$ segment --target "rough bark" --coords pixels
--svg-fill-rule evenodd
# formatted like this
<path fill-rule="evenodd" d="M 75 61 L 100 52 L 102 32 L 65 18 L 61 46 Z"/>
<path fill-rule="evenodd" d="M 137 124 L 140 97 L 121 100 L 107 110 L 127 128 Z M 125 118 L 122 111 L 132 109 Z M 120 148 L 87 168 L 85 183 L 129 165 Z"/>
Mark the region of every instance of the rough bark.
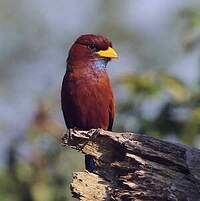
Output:
<path fill-rule="evenodd" d="M 71 130 L 69 139 L 67 133 L 62 139 L 62 143 L 74 149 L 80 150 L 82 153 L 91 155 L 94 159 L 96 165 L 96 169 L 94 173 L 84 172 L 74 173 L 71 187 L 72 195 L 80 200 L 120 200 L 127 201 L 131 200 L 140 201 L 196 201 L 200 200 L 200 150 L 185 145 L 169 143 L 152 137 L 144 135 L 132 133 L 117 133 L 96 129 L 98 130 L 82 131 Z"/>

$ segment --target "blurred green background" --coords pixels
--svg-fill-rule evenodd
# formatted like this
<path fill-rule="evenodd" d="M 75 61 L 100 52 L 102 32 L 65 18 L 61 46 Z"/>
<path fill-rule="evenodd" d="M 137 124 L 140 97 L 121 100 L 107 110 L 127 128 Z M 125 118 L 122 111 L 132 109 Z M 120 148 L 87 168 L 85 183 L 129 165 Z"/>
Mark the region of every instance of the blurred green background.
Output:
<path fill-rule="evenodd" d="M 200 148 L 200 11 L 200 0 L 153 0 L 149 1 L 141 0 L 137 1 L 131 0 L 122 1 L 118 0 L 87 0 L 83 1 L 73 0 L 63 0 L 57 1 L 37 0 L 33 1 L 27 0 L 0 0 L 0 151 L 0 201 L 63 201 L 72 200 L 69 190 L 69 185 L 72 171 L 78 171 L 83 170 L 83 157 L 80 153 L 67 149 L 62 148 L 59 143 L 59 139 L 65 131 L 65 127 L 60 106 L 60 91 L 62 79 L 65 71 L 65 62 L 69 48 L 75 39 L 80 35 L 86 33 L 93 33 L 106 35 L 112 40 L 115 48 L 119 52 L 120 60 L 109 63 L 109 71 L 112 81 L 117 104 L 117 113 L 114 127 L 114 131 L 130 131 L 155 136 L 169 141 L 189 144 Z"/>

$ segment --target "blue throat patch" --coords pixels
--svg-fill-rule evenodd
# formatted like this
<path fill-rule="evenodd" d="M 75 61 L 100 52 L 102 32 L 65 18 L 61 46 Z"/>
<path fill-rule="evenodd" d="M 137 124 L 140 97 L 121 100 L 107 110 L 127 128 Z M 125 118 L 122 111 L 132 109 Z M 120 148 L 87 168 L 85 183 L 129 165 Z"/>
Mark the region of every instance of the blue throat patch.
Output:
<path fill-rule="evenodd" d="M 106 59 L 101 59 L 103 58 L 96 60 L 95 63 L 95 68 L 99 70 L 105 70 L 109 60 L 105 58 Z"/>

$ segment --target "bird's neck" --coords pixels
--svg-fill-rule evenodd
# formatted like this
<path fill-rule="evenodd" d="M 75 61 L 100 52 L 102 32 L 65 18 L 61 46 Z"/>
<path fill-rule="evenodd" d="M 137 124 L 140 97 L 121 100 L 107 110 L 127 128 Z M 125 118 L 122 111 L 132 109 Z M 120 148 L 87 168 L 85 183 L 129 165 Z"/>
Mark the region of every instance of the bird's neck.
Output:
<path fill-rule="evenodd" d="M 88 69 L 88 68 L 93 70 L 96 71 L 106 71 L 106 68 L 108 63 L 110 59 L 106 58 L 97 58 L 99 59 L 94 59 L 83 61 L 82 59 L 81 61 L 77 60 L 73 61 L 69 60 L 67 63 L 67 67 L 68 71 L 77 69 L 79 70 Z"/>
<path fill-rule="evenodd" d="M 105 71 L 108 63 L 109 59 L 105 58 L 101 58 L 96 60 L 95 60 L 93 65 L 91 66 L 95 69 L 93 70 L 104 71 Z"/>

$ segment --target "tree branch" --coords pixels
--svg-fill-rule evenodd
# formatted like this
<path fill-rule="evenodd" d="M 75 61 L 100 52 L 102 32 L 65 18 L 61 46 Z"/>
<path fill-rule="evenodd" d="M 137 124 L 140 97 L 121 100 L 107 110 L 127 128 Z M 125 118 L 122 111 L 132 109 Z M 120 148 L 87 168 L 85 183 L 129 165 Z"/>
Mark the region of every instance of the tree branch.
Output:
<path fill-rule="evenodd" d="M 149 201 L 153 200 L 164 201 L 185 201 L 189 200 L 194 201 L 200 200 L 200 150 L 184 145 L 170 143 L 151 137 L 144 135 L 132 133 L 117 133 L 96 129 L 98 130 L 82 131 L 71 130 L 69 139 L 67 134 L 62 139 L 63 144 L 74 149 L 80 150 L 84 154 L 90 154 L 94 159 L 96 166 L 95 174 L 86 172 L 74 173 L 73 180 L 71 187 L 73 196 L 81 200 L 126 200 Z"/>

